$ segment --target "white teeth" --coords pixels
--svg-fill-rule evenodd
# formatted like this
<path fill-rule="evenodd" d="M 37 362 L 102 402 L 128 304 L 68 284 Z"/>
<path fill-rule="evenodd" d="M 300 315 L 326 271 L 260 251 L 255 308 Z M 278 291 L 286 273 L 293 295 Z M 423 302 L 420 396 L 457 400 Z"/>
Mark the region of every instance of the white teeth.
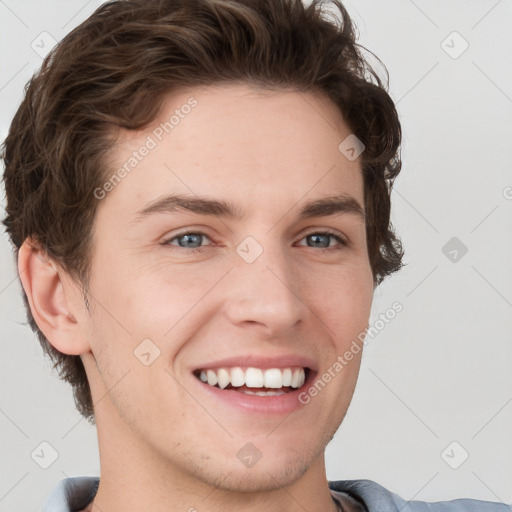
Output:
<path fill-rule="evenodd" d="M 246 386 L 254 388 L 257 387 L 263 387 L 264 383 L 264 378 L 262 370 L 255 368 L 248 368 L 246 372 L 245 381 Z"/>
<path fill-rule="evenodd" d="M 218 380 L 218 384 L 221 389 L 223 389 L 229 385 L 230 381 L 230 376 L 227 370 L 223 368 L 219 369 L 217 374 Z"/>
<path fill-rule="evenodd" d="M 272 369 L 265 370 L 264 375 L 264 386 L 268 388 L 280 388 L 283 386 L 282 381 L 282 374 L 281 370 L 276 368 Z"/>
<path fill-rule="evenodd" d="M 202 382 L 207 383 L 212 386 L 218 385 L 221 389 L 225 389 L 229 385 L 235 388 L 245 386 L 249 388 L 268 388 L 279 389 L 283 387 L 287 387 L 298 388 L 302 387 L 305 381 L 305 368 L 281 368 L 262 369 L 250 367 L 245 370 L 240 367 L 234 367 L 229 369 L 225 368 L 201 370 L 199 374 L 199 378 Z M 277 393 L 271 391 L 265 392 L 259 391 L 265 395 Z M 256 394 L 260 392 L 249 392 L 246 394 Z M 276 394 L 281 394 L 284 392 L 279 392 Z"/>
<path fill-rule="evenodd" d="M 300 370 L 296 369 L 293 373 L 292 381 L 291 386 L 295 388 L 297 388 L 301 386 L 299 384 L 300 380 Z"/>
<path fill-rule="evenodd" d="M 218 381 L 216 372 L 215 372 L 212 370 L 207 370 L 207 381 L 209 385 L 214 386 L 216 385 Z"/>
<path fill-rule="evenodd" d="M 285 394 L 285 392 L 283 391 L 269 391 L 263 392 L 265 391 L 260 391 L 256 392 L 248 390 L 247 390 L 242 391 L 242 392 L 249 395 L 266 396 L 275 396 Z"/>
<path fill-rule="evenodd" d="M 234 387 L 240 387 L 244 385 L 245 383 L 245 373 L 243 369 L 239 367 L 235 367 L 231 369 L 231 385 Z"/>

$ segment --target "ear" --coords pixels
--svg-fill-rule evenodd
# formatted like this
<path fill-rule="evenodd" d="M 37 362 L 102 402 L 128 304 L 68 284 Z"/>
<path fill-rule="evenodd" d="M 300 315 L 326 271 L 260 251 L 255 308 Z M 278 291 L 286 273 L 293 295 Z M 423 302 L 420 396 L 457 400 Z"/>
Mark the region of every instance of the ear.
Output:
<path fill-rule="evenodd" d="M 85 324 L 85 307 L 78 287 L 56 263 L 48 257 L 44 251 L 27 238 L 19 249 L 18 258 L 18 271 L 21 282 L 28 299 L 32 314 L 39 328 L 48 340 L 56 349 L 65 354 L 76 355 L 91 351 L 86 335 Z"/>

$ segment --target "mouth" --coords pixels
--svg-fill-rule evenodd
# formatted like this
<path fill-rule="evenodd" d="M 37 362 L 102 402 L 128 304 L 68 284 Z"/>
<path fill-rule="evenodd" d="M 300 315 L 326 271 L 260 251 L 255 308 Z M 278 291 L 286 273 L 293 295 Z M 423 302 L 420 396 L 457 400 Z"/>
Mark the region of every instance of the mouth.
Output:
<path fill-rule="evenodd" d="M 266 397 L 283 395 L 297 391 L 308 381 L 312 370 L 308 367 L 302 367 L 294 366 L 278 368 L 269 368 L 247 367 L 236 366 L 234 367 L 204 368 L 198 369 L 193 372 L 194 376 L 204 384 L 222 390 L 231 390 L 248 395 L 253 395 Z"/>
<path fill-rule="evenodd" d="M 191 377 L 197 384 L 197 389 L 206 400 L 211 402 L 213 407 L 220 407 L 226 415 L 233 413 L 240 414 L 243 421 L 248 421 L 247 413 L 257 415 L 250 417 L 267 419 L 271 417 L 281 417 L 302 409 L 305 405 L 301 399 L 301 395 L 315 381 L 318 371 L 316 359 L 303 355 L 290 353 L 272 354 L 274 355 L 254 353 L 236 355 L 200 364 L 191 369 Z M 308 411 L 314 410 L 308 407 Z"/>

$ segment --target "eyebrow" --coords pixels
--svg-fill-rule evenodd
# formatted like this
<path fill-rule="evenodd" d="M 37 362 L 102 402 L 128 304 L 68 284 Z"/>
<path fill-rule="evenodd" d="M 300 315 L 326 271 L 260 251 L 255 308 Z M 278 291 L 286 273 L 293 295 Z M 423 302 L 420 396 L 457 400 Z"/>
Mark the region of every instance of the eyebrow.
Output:
<path fill-rule="evenodd" d="M 208 215 L 229 218 L 242 218 L 246 215 L 243 210 L 233 202 L 205 197 L 193 196 L 178 194 L 171 194 L 148 203 L 142 210 L 136 213 L 135 217 L 131 223 L 138 223 L 155 214 L 171 214 L 183 210 L 202 215 Z M 364 210 L 357 200 L 349 195 L 342 194 L 337 196 L 327 197 L 307 202 L 300 208 L 299 219 L 303 220 L 309 218 L 335 215 L 340 214 L 352 214 L 364 221 L 366 217 Z"/>

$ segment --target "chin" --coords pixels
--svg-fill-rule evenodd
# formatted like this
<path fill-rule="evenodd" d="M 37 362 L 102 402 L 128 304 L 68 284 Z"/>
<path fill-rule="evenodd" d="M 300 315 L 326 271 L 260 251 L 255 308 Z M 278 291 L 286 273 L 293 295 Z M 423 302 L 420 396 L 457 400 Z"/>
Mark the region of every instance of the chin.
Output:
<path fill-rule="evenodd" d="M 198 475 L 204 482 L 226 491 L 233 492 L 254 493 L 267 492 L 289 486 L 301 478 L 307 471 L 311 465 L 311 461 L 301 460 L 288 461 L 285 465 L 277 459 L 265 463 L 261 458 L 256 465 L 251 468 L 246 468 L 241 464 L 224 469 L 222 476 L 215 472 L 215 475 Z"/>
<path fill-rule="evenodd" d="M 227 455 L 218 453 L 212 454 L 206 459 L 193 461 L 195 457 L 190 454 L 187 458 L 188 470 L 194 478 L 208 485 L 224 491 L 250 493 L 267 492 L 289 486 L 299 480 L 323 454 L 325 449 L 324 443 L 317 443 L 315 447 L 308 446 L 304 439 L 298 439 L 292 450 L 285 445 L 280 451 L 273 443 L 267 442 L 266 448 L 262 439 L 260 458 L 254 464 L 245 466 L 241 459 L 245 453 L 251 453 L 251 448 L 237 457 L 240 452 L 238 447 Z"/>

